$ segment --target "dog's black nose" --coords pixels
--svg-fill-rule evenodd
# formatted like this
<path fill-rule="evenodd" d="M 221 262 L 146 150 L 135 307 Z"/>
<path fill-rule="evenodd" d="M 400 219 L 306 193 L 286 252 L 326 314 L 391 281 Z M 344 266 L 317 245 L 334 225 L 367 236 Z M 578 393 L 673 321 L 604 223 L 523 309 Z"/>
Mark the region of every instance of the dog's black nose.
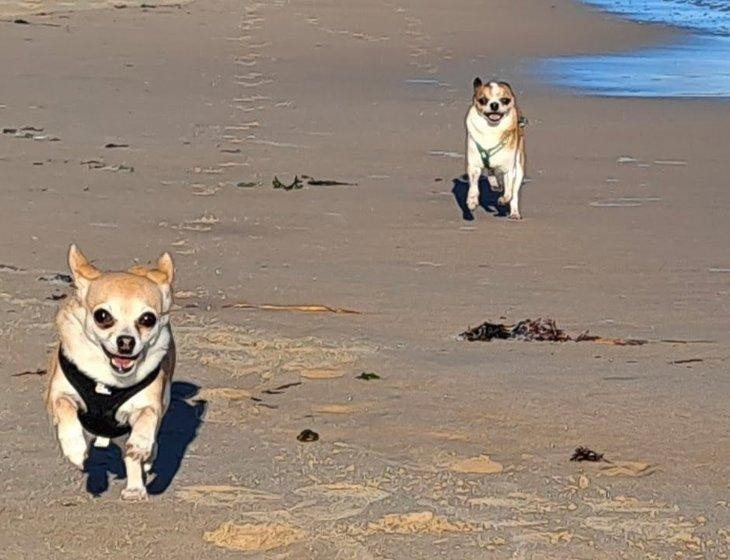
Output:
<path fill-rule="evenodd" d="M 117 346 L 118 350 L 121 355 L 131 355 L 133 352 L 135 344 L 135 339 L 131 336 L 117 336 Z"/>
<path fill-rule="evenodd" d="M 499 108 L 499 103 L 497 102 L 491 102 L 490 105 L 490 109 L 493 111 L 497 111 Z"/>

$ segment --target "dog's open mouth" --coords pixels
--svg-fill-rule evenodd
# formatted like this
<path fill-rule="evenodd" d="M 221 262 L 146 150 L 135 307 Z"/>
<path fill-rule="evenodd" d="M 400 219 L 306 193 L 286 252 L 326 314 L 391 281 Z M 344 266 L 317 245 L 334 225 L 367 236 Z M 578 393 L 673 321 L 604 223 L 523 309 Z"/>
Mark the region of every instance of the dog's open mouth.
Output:
<path fill-rule="evenodd" d="M 504 115 L 503 113 L 495 112 L 488 112 L 490 113 L 485 113 L 485 118 L 492 123 L 498 123 L 502 119 Z"/>
<path fill-rule="evenodd" d="M 130 372 L 134 366 L 140 354 L 129 356 L 123 356 L 111 353 L 104 348 L 104 352 L 110 360 L 110 364 L 114 370 L 121 374 L 125 374 Z"/>

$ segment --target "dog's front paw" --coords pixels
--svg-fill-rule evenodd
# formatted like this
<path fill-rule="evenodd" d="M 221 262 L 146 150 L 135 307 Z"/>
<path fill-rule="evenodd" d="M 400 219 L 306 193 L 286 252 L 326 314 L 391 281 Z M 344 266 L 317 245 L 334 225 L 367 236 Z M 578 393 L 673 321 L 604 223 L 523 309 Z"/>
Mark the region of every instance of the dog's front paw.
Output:
<path fill-rule="evenodd" d="M 125 444 L 125 456 L 133 460 L 142 462 L 146 461 L 151 457 L 154 443 L 152 439 L 142 435 L 133 433 Z"/>
<path fill-rule="evenodd" d="M 73 437 L 61 438 L 60 443 L 63 455 L 75 466 L 79 469 L 83 470 L 85 462 L 88 456 L 88 447 L 83 435 Z"/>
<path fill-rule="evenodd" d="M 148 501 L 148 494 L 146 488 L 142 487 L 133 487 L 131 488 L 124 488 L 121 493 L 121 498 L 123 501 L 134 502 Z"/>
<path fill-rule="evenodd" d="M 520 213 L 516 212 L 513 212 L 509 214 L 508 219 L 516 221 L 522 220 L 522 217 Z"/>

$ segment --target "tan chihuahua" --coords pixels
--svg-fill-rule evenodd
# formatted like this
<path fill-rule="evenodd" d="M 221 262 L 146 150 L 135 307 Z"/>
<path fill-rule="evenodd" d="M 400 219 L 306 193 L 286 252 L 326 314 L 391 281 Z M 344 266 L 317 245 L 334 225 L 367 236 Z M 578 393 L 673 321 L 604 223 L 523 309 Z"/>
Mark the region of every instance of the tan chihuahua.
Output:
<path fill-rule="evenodd" d="M 143 500 L 147 498 L 144 472 L 148 472 L 154 459 L 157 432 L 170 400 L 170 388 L 175 362 L 175 348 L 169 318 L 172 301 L 173 262 L 169 254 L 162 254 L 154 269 L 138 265 L 127 272 L 101 272 L 73 244 L 69 249 L 68 260 L 75 284 L 75 293 L 58 312 L 56 319 L 59 342 L 52 355 L 46 404 L 53 421 L 63 455 L 78 468 L 83 469 L 91 439 L 100 447 L 108 446 L 110 439 L 125 438 L 123 455 L 127 473 L 127 484 L 121 495 L 124 500 Z"/>

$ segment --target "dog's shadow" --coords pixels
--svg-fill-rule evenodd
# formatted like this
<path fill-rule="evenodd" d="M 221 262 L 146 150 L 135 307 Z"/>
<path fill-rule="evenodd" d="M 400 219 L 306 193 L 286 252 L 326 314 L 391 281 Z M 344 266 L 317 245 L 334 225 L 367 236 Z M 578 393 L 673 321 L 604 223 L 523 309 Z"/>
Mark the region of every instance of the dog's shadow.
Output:
<path fill-rule="evenodd" d="M 503 218 L 508 215 L 508 208 L 499 204 L 498 200 L 502 193 L 501 191 L 493 191 L 486 176 L 481 176 L 479 182 L 479 188 L 480 192 L 479 205 L 486 211 L 492 214 L 496 217 Z M 469 221 L 474 220 L 474 216 L 472 212 L 468 207 L 466 202 L 469 186 L 468 178 L 465 175 L 452 179 L 453 184 L 452 193 L 458 206 L 462 210 L 463 219 Z"/>
<path fill-rule="evenodd" d="M 202 400 L 188 401 L 198 394 L 200 387 L 194 384 L 185 382 L 173 382 L 171 389 L 171 402 L 162 422 L 158 435 L 158 451 L 148 478 L 149 482 L 147 486 L 149 494 L 154 495 L 162 494 L 169 487 L 180 468 L 186 449 L 196 437 L 205 412 L 206 402 Z M 96 497 L 108 491 L 110 476 L 120 479 L 127 478 L 120 448 L 112 443 L 106 448 L 91 447 L 89 459 L 86 464 L 87 479 L 86 484 L 87 491 Z"/>

